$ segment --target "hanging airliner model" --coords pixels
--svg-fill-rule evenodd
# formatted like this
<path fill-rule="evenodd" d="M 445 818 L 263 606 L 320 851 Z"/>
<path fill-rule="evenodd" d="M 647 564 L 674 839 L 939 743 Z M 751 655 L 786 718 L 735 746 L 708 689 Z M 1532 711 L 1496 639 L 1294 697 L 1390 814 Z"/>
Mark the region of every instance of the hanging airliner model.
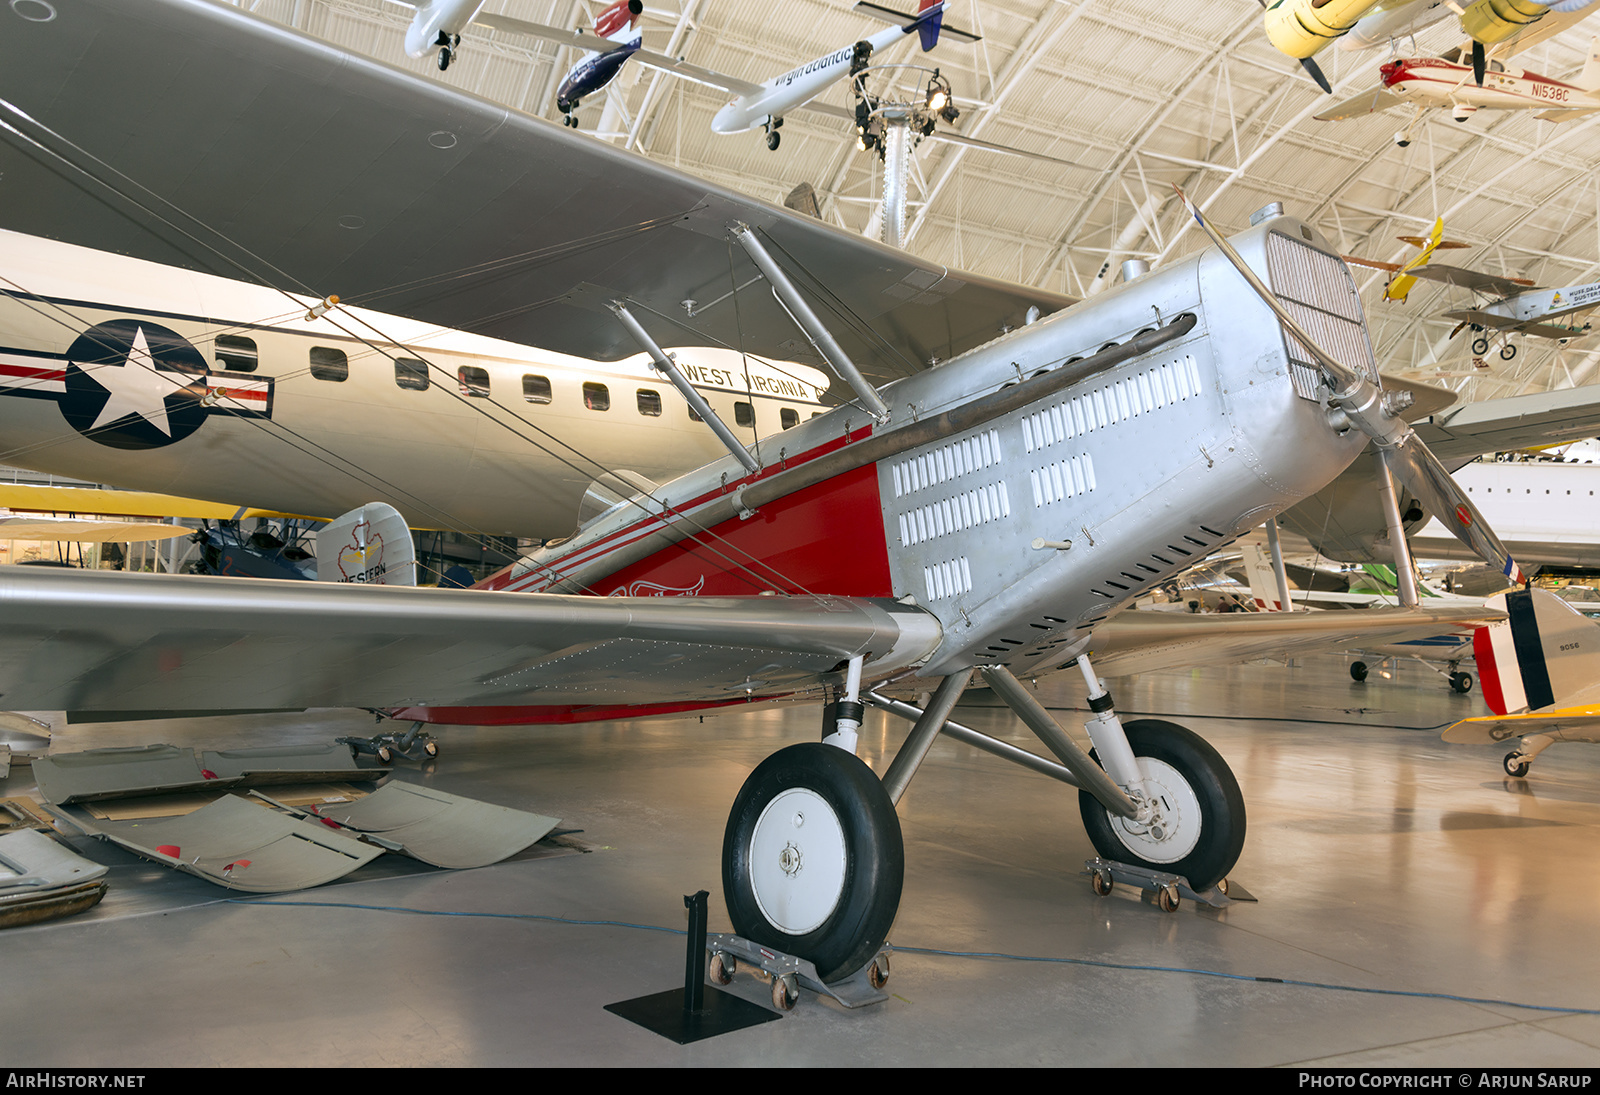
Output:
<path fill-rule="evenodd" d="M 1452 56 L 1396 59 L 1380 66 L 1380 85 L 1345 100 L 1314 116 L 1320 121 L 1341 121 L 1365 116 L 1407 103 L 1413 107 L 1412 120 L 1394 138 L 1401 147 L 1409 144 L 1417 122 L 1428 108 L 1449 108 L 1455 121 L 1464 122 L 1480 109 L 1509 110 L 1539 110 L 1539 119 L 1558 122 L 1582 117 L 1600 109 L 1600 35 L 1591 40 L 1588 60 L 1575 85 L 1492 61 L 1481 85 L 1473 81 L 1471 68 Z"/>
<path fill-rule="evenodd" d="M 671 478 L 723 451 L 643 355 L 604 364 L 355 308 L 322 309 L 314 299 L 0 230 L 0 463 L 101 483 L 328 518 L 371 500 L 396 506 L 414 527 L 543 539 L 571 533 L 594 481 L 619 468 L 650 481 Z M 677 363 L 696 388 L 751 444 L 819 412 L 829 377 L 810 366 L 768 361 L 722 348 L 691 347 L 677 352 Z"/>
<path fill-rule="evenodd" d="M 670 375 L 658 331 L 691 341 L 723 333 L 753 352 L 808 341 L 851 389 L 851 402 L 801 423 L 759 454 L 734 443 L 720 460 L 599 512 L 568 541 L 535 551 L 481 590 L 425 590 L 93 572 L 0 574 L 0 694 L 20 708 L 127 711 L 360 706 L 427 721 L 574 722 L 788 699 L 832 699 L 822 741 L 788 746 L 757 767 L 733 804 L 723 846 L 723 891 L 737 933 L 812 961 L 826 982 L 869 973 L 897 910 L 905 861 L 895 805 L 941 730 L 1076 785 L 1089 838 L 1106 858 L 1180 876 L 1203 891 L 1230 871 L 1245 841 L 1245 804 L 1227 763 L 1198 735 L 1165 721 L 1121 722 L 1091 660 L 1134 598 L 1323 485 L 1375 443 L 1380 485 L 1396 474 L 1496 568 L 1517 571 L 1474 508 L 1400 415 L 1407 401 L 1378 383 L 1363 314 L 1346 266 L 1312 226 L 1271 212 L 1238 236 L 1031 324 L 1018 317 L 1038 296 L 915 259 L 385 66 L 342 55 L 229 7 L 173 0 L 54 0 L 64 19 L 34 24 L 0 9 L 16 57 L 0 70 L 0 168 L 14 199 L 0 206 L 0 225 L 71 238 L 99 234 L 135 252 L 205 267 L 236 253 L 307 285 L 336 275 L 355 299 L 386 290 L 385 307 L 419 319 L 525 332 L 564 348 L 640 346 Z M 1123 657 L 1170 664 L 1195 647 L 1259 648 L 1350 635 L 1354 613 L 1157 619 L 1121 645 Z M 227 213 L 239 201 L 237 165 L 216 151 L 248 131 L 268 141 L 254 153 L 295 180 L 294 215 L 351 216 L 403 197 L 410 215 L 374 225 L 355 248 Z M 946 722 L 975 672 L 1045 741 L 1059 765 Z M 1080 749 L 1017 679 L 1076 665 L 1090 687 L 1095 760 Z M 907 742 L 881 779 L 854 754 L 866 702 L 916 720 Z M 195 242 L 181 249 L 119 207 L 146 192 L 182 195 Z M 1415 609 L 1361 613 L 1369 638 L 1487 622 L 1494 614 Z M 159 113 L 144 97 L 148 57 L 179 32 L 207 46 L 163 79 Z M 138 136 L 158 118 L 162 132 L 207 134 L 182 156 L 144 154 Z M 281 142 L 252 122 L 263 115 L 303 119 Z M 863 371 L 900 362 L 899 378 L 876 386 Z M 426 136 L 459 132 L 459 154 Z M 923 711 L 894 697 L 934 693 Z"/>
<path fill-rule="evenodd" d="M 1584 18 L 1594 0 L 1561 0 L 1547 5 L 1525 0 L 1349 0 L 1273 0 L 1264 13 L 1265 32 L 1274 46 L 1287 55 L 1297 59 L 1324 91 L 1332 93 L 1331 86 L 1312 57 L 1328 44 L 1338 39 L 1345 48 L 1371 48 L 1409 36 L 1452 15 L 1458 16 L 1461 32 L 1468 38 L 1472 81 L 1482 86 L 1491 56 L 1503 60 L 1562 31 Z"/>

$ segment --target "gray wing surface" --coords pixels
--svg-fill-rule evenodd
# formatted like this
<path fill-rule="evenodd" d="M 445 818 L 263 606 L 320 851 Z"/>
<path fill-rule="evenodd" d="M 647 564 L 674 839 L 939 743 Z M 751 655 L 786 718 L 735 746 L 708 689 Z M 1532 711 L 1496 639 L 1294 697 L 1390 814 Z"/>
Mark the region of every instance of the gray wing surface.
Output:
<path fill-rule="evenodd" d="M 1416 277 L 1470 289 L 1477 292 L 1490 293 L 1502 296 L 1510 296 L 1530 290 L 1532 283 L 1525 280 L 1520 281 L 1483 272 L 1437 263 L 1430 263 L 1408 272 Z"/>
<path fill-rule="evenodd" d="M 302 292 L 590 358 L 615 360 L 640 350 L 605 305 L 627 299 L 661 345 L 728 345 L 762 355 L 812 362 L 819 358 L 727 232 L 736 221 L 753 227 L 867 375 L 881 381 L 953 356 L 1023 323 L 1030 306 L 1049 314 L 1071 298 L 950 270 L 791 211 L 703 182 L 587 136 L 336 48 L 230 7 L 193 0 L 58 0 L 51 21 L 32 21 L 4 12 L 8 60 L 0 73 L 0 227 Z"/>
<path fill-rule="evenodd" d="M 1505 618 L 1494 609 L 1453 607 L 1377 608 L 1342 611 L 1309 611 L 1226 614 L 1198 614 L 1143 611 L 1123 612 L 1095 629 L 1093 648 L 1096 670 L 1109 675 L 1136 673 L 1179 665 L 1224 664 L 1256 658 L 1388 644 L 1446 634 L 1465 636 L 1474 628 Z"/>
<path fill-rule="evenodd" d="M 0 695 L 8 708 L 78 711 L 220 711 L 256 708 L 640 704 L 731 700 L 795 692 L 815 684 L 858 653 L 882 669 L 921 660 L 937 646 L 941 632 L 931 614 L 893 601 L 818 597 L 683 598 L 612 598 L 0 567 Z"/>

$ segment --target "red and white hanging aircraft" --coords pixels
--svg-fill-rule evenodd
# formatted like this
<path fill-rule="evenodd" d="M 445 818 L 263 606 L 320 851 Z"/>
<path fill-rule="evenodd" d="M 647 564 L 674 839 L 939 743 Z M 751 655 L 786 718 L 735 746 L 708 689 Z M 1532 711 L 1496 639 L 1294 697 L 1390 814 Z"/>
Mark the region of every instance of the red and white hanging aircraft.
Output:
<path fill-rule="evenodd" d="M 1587 64 L 1574 85 L 1491 60 L 1481 86 L 1474 82 L 1472 65 L 1462 63 L 1458 50 L 1442 57 L 1418 57 L 1393 60 L 1380 67 L 1381 83 L 1314 116 L 1319 121 L 1342 121 L 1373 114 L 1398 105 L 1413 105 L 1412 121 L 1394 137 L 1401 146 L 1409 144 L 1414 126 L 1426 108 L 1449 108 L 1456 122 L 1464 122 L 1480 109 L 1509 110 L 1539 110 L 1539 119 L 1558 122 L 1584 116 L 1600 109 L 1600 35 L 1592 39 Z"/>

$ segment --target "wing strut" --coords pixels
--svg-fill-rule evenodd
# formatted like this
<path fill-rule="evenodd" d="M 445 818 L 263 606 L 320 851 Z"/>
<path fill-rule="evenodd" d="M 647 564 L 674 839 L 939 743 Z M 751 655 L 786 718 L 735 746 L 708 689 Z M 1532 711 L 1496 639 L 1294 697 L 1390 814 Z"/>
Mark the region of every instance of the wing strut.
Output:
<path fill-rule="evenodd" d="M 888 419 L 888 407 L 800 295 L 796 288 L 748 226 L 739 223 L 733 227 L 733 236 L 744 248 L 773 287 L 780 301 L 817 350 L 849 385 L 869 412 L 882 422 Z"/>
<path fill-rule="evenodd" d="M 1399 511 L 1388 449 L 1378 448 L 1375 453 L 1378 464 L 1378 488 L 1392 549 L 1400 602 L 1404 607 L 1415 608 L 1419 605 L 1418 592 L 1409 547 Z"/>
<path fill-rule="evenodd" d="M 681 372 L 671 357 L 664 352 L 621 301 L 613 301 L 608 305 L 629 332 L 652 359 L 656 369 L 667 377 L 694 411 L 713 431 L 729 451 L 751 475 L 760 471 L 760 465 Z"/>

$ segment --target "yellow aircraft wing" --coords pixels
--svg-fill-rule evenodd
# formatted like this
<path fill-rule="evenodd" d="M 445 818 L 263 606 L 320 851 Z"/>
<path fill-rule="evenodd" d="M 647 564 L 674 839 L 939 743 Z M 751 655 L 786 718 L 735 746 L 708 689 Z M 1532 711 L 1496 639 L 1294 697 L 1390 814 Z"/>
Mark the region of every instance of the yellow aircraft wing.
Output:
<path fill-rule="evenodd" d="M 60 513 L 226 520 L 267 517 L 323 520 L 327 518 L 202 501 L 159 493 L 19 484 L 0 484 L 0 506 L 14 510 L 38 513 Z"/>
<path fill-rule="evenodd" d="M 1478 717 L 1462 720 L 1447 728 L 1442 735 L 1443 740 L 1454 743 L 1471 744 L 1492 744 L 1533 734 L 1548 734 L 1557 740 L 1572 742 L 1600 742 L 1600 704 L 1585 704 L 1576 706 L 1515 715 Z"/>

